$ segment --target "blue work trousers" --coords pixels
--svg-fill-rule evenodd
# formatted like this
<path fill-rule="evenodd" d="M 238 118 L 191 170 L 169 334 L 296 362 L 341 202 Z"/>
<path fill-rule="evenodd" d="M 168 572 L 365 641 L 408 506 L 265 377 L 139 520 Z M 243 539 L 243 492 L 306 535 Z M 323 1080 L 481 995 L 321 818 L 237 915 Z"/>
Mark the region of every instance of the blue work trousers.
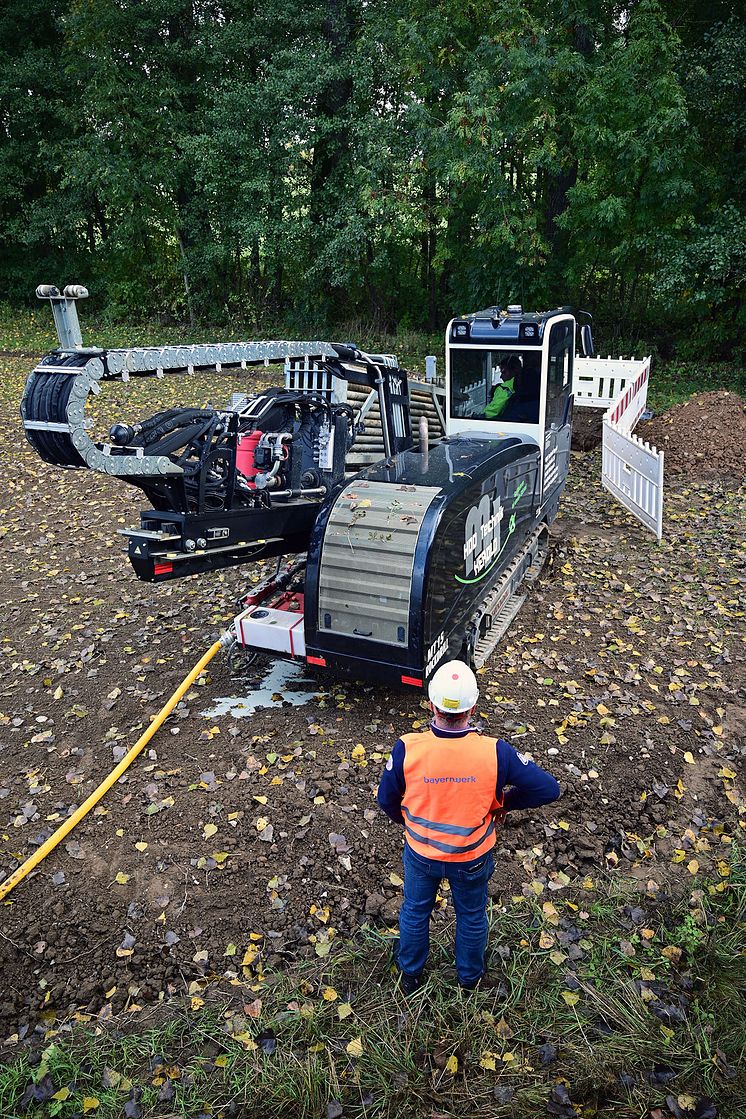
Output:
<path fill-rule="evenodd" d="M 487 900 L 487 886 L 494 869 L 494 854 L 490 852 L 471 862 L 437 861 L 422 856 L 405 843 L 403 856 L 404 868 L 404 896 L 399 919 L 400 939 L 397 958 L 400 970 L 408 975 L 419 976 L 425 967 L 429 951 L 429 923 L 440 882 L 445 878 L 449 882 L 456 915 L 455 961 L 459 982 L 465 986 L 473 986 L 485 972 L 485 955 L 488 937 Z"/>

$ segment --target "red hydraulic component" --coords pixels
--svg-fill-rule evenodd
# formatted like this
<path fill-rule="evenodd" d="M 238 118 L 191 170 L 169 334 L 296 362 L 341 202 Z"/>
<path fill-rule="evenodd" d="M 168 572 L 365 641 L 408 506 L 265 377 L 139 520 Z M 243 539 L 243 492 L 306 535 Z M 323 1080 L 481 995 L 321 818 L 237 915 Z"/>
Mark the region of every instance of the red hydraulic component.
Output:
<path fill-rule="evenodd" d="M 254 478 L 259 471 L 255 463 L 255 451 L 263 435 L 262 431 L 254 431 L 245 436 L 239 435 L 236 453 L 236 468 L 247 480 L 252 488 L 255 488 Z"/>
<path fill-rule="evenodd" d="M 304 593 L 287 591 L 272 603 L 273 608 L 280 610 L 303 614 L 304 608 Z"/>

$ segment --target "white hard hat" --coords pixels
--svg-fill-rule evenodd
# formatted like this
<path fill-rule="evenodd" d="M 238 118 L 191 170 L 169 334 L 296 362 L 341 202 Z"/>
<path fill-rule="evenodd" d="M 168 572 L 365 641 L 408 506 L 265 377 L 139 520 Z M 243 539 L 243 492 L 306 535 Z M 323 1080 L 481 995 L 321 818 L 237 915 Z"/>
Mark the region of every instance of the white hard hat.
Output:
<path fill-rule="evenodd" d="M 467 664 L 457 659 L 445 663 L 438 668 L 429 684 L 428 694 L 431 702 L 435 708 L 447 714 L 455 714 L 469 712 L 477 703 L 479 692 L 476 677 Z"/>

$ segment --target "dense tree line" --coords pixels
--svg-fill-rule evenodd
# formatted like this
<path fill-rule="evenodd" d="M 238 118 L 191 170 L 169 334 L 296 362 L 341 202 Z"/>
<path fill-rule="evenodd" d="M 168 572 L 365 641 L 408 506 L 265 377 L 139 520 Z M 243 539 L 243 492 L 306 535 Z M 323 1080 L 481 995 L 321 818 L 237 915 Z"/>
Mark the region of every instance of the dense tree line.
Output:
<path fill-rule="evenodd" d="M 438 327 L 454 312 L 516 300 L 528 306 L 572 302 L 594 310 L 609 334 L 731 354 L 744 329 L 743 286 L 746 269 L 746 24 L 739 4 L 688 0 L 530 0 L 303 0 L 5 0 L 0 19 L 0 298 L 26 302 L 37 282 L 83 281 L 113 314 L 165 313 L 194 321 L 237 315 L 332 324 L 356 316 L 384 326 Z"/>

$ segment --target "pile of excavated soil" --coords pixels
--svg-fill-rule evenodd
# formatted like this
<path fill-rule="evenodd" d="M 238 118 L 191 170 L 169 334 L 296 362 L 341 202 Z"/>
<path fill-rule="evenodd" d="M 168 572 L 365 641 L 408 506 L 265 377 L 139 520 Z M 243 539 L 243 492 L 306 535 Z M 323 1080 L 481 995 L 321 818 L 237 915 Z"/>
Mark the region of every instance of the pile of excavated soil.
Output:
<path fill-rule="evenodd" d="M 602 443 L 604 409 L 595 408 L 584 408 L 576 407 L 573 412 L 572 423 L 572 450 L 583 452 L 593 450 Z"/>
<path fill-rule="evenodd" d="M 697 395 L 638 426 L 634 433 L 665 452 L 665 470 L 667 474 L 685 475 L 693 479 L 706 475 L 724 475 L 743 476 L 746 453 L 746 402 L 736 393 L 725 391 L 714 391 Z"/>

